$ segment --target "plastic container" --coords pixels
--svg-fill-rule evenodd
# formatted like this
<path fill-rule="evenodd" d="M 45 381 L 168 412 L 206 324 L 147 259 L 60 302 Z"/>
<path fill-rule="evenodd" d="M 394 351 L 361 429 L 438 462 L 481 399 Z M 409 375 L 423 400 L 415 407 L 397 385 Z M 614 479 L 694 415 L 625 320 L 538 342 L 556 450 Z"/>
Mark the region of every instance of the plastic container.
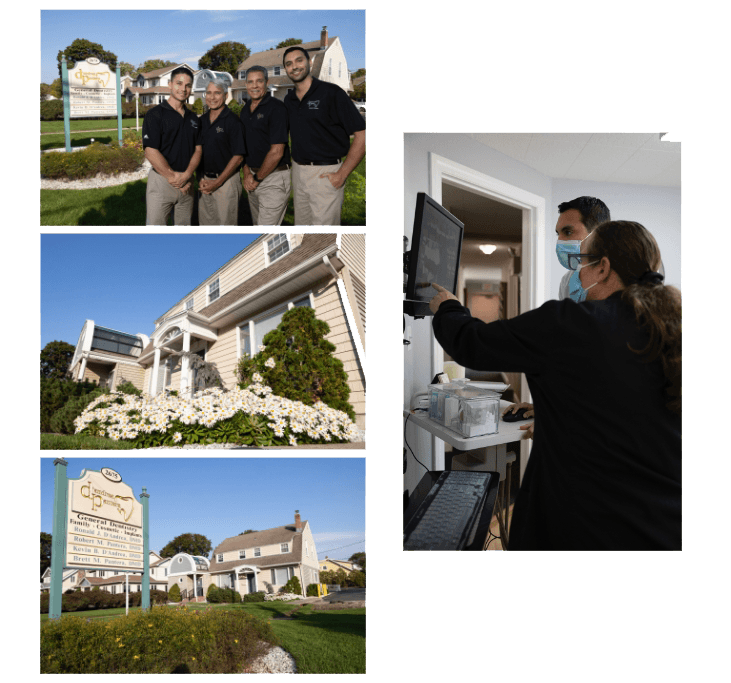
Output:
<path fill-rule="evenodd" d="M 469 382 L 452 382 L 445 384 L 435 384 L 429 385 L 430 398 L 429 417 L 439 423 L 465 437 L 471 437 L 499 433 L 500 394 L 494 391 L 471 386 Z"/>

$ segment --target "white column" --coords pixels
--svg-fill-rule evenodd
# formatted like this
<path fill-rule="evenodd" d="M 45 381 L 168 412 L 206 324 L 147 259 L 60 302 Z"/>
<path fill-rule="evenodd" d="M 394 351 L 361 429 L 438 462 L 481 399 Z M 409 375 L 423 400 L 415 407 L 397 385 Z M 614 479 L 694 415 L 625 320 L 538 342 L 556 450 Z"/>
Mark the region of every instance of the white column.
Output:
<path fill-rule="evenodd" d="M 189 391 L 190 384 L 189 371 L 190 366 L 188 357 L 184 355 L 181 362 L 181 395 L 187 398 Z M 183 333 L 183 352 L 187 354 L 190 350 L 190 332 L 186 330 Z"/>
<path fill-rule="evenodd" d="M 150 393 L 153 397 L 157 393 L 158 377 L 160 361 L 161 352 L 159 348 L 155 348 L 154 361 L 152 376 L 151 381 Z"/>
<path fill-rule="evenodd" d="M 79 381 L 83 381 L 85 371 L 87 362 L 87 358 L 86 356 L 82 356 L 82 358 L 78 377 Z"/>
<path fill-rule="evenodd" d="M 239 592 L 238 583 L 238 570 L 235 570 L 234 573 L 234 590 L 237 592 Z"/>

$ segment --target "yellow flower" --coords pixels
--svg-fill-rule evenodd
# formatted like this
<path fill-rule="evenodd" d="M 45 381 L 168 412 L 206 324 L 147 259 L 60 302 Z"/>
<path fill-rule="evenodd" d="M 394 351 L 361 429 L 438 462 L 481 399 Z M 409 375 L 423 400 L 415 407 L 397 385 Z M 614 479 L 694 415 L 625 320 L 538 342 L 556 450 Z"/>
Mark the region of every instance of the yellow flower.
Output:
<path fill-rule="evenodd" d="M 192 638 L 194 639 L 195 636 L 192 634 L 191 637 Z"/>
<path fill-rule="evenodd" d="M 197 659 L 194 657 L 192 657 L 192 660 L 194 661 Z"/>
<path fill-rule="evenodd" d="M 163 641 L 161 640 L 158 641 L 161 645 Z"/>
<path fill-rule="evenodd" d="M 237 643 L 238 643 L 238 641 L 236 638 L 234 642 Z"/>
<path fill-rule="evenodd" d="M 123 645 L 125 644 L 121 643 L 119 644 L 119 648 L 121 648 L 125 646 Z"/>
<path fill-rule="evenodd" d="M 122 637 L 117 637 L 115 641 L 115 642 L 119 642 L 119 641 L 121 638 Z"/>
<path fill-rule="evenodd" d="M 139 656 L 138 655 L 134 655 L 133 659 L 134 658 L 135 659 L 139 659 Z"/>
<path fill-rule="evenodd" d="M 150 622 L 148 625 L 148 627 L 152 627 L 153 626 Z"/>

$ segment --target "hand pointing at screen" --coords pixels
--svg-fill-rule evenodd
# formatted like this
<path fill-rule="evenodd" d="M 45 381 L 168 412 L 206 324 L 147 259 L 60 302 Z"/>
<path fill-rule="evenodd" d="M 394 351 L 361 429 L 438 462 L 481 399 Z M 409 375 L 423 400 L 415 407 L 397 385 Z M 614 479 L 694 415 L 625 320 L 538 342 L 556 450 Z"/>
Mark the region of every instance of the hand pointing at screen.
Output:
<path fill-rule="evenodd" d="M 441 286 L 435 283 L 432 283 L 432 287 L 439 293 L 436 296 L 432 298 L 429 304 L 430 310 L 435 314 L 443 302 L 450 299 L 456 300 L 458 301 L 457 297 Z"/>

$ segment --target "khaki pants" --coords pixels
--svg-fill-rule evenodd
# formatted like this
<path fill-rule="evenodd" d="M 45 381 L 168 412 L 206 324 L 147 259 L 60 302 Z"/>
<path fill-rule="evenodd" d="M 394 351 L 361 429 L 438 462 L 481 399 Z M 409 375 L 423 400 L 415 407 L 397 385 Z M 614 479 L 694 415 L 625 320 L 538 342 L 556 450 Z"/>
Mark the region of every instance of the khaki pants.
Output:
<path fill-rule="evenodd" d="M 335 189 L 328 178 L 319 178 L 323 173 L 333 173 L 339 170 L 341 164 L 325 166 L 318 166 L 300 165 L 293 161 L 292 176 L 294 191 L 294 219 L 295 225 L 340 225 L 342 204 L 344 199 L 345 184 L 339 189 Z"/>
<path fill-rule="evenodd" d="M 148 178 L 146 192 L 146 225 L 166 225 L 168 217 L 173 209 L 173 225 L 179 225 L 190 226 L 194 202 L 192 190 L 187 194 L 182 193 L 179 189 L 172 187 L 165 178 L 151 168 Z"/>
<path fill-rule="evenodd" d="M 265 178 L 254 191 L 248 193 L 248 198 L 254 225 L 281 225 L 286 212 L 291 190 L 291 184 L 290 173 L 288 169 L 274 171 Z"/>
<path fill-rule="evenodd" d="M 242 192 L 242 188 L 238 170 L 224 184 L 211 194 L 199 193 L 198 211 L 199 225 L 230 225 L 234 226 L 238 225 L 238 210 L 239 202 Z"/>

